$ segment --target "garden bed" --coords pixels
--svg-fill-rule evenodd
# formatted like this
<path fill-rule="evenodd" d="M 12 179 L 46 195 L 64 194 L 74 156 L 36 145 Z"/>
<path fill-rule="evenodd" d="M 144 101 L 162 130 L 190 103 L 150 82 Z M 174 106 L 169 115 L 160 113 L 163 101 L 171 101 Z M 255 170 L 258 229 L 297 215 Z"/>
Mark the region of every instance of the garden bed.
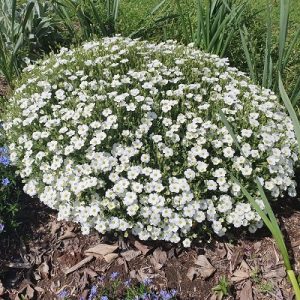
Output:
<path fill-rule="evenodd" d="M 173 288 L 178 291 L 178 299 L 218 299 L 212 291 L 219 283 L 223 275 L 230 284 L 228 297 L 222 299 L 240 299 L 244 300 L 259 299 L 293 299 L 293 293 L 290 285 L 287 280 L 285 271 L 274 241 L 264 230 L 260 230 L 259 234 L 255 236 L 245 235 L 240 239 L 213 239 L 194 245 L 190 250 L 169 243 L 151 242 L 141 242 L 132 237 L 123 240 L 112 236 L 101 236 L 95 232 L 87 236 L 82 235 L 78 226 L 68 222 L 56 222 L 56 213 L 43 206 L 37 200 L 23 199 L 26 204 L 23 212 L 24 224 L 21 231 L 18 235 L 6 237 L 2 242 L 0 248 L 1 281 L 4 287 L 0 290 L 2 299 L 16 299 L 17 294 L 27 294 L 28 299 L 56 299 L 59 292 L 64 289 L 74 296 L 69 299 L 79 299 L 79 295 L 88 295 L 92 285 L 96 283 L 100 284 L 99 277 L 104 275 L 111 282 L 110 275 L 114 272 L 118 272 L 122 281 L 131 278 L 141 280 L 149 278 L 156 289 Z M 296 271 L 300 272 L 300 205 L 299 200 L 291 199 L 286 206 L 277 206 L 281 227 L 285 234 Z M 102 258 L 95 258 L 67 275 L 64 274 L 87 257 L 84 253 L 87 249 L 100 244 L 114 244 L 119 246 L 113 253 L 119 254 L 109 263 Z M 212 266 L 201 267 L 195 263 L 200 254 L 201 262 L 204 254 Z"/>

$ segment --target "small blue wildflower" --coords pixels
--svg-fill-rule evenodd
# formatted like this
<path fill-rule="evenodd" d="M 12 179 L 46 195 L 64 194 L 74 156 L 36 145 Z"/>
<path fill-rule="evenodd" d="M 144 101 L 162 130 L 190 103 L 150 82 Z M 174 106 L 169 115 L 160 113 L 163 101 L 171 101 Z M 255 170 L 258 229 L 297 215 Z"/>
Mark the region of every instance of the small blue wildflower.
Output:
<path fill-rule="evenodd" d="M 145 280 L 144 278 L 143 284 L 147 286 L 151 284 L 152 283 L 152 279 L 148 278 L 146 278 Z"/>
<path fill-rule="evenodd" d="M 101 284 L 103 284 L 105 279 L 105 276 L 101 275 L 103 276 L 99 276 L 98 279 Z"/>
<path fill-rule="evenodd" d="M 176 289 L 172 289 L 170 292 L 170 293 L 174 298 L 177 294 L 177 290 Z"/>
<path fill-rule="evenodd" d="M 111 279 L 114 280 L 119 276 L 119 272 L 113 272 L 110 276 Z"/>
<path fill-rule="evenodd" d="M 0 233 L 2 233 L 4 231 L 5 225 L 1 223 L 0 224 Z"/>
<path fill-rule="evenodd" d="M 66 290 L 64 289 L 60 291 L 57 295 L 59 298 L 60 299 L 64 299 L 69 296 L 69 292 Z"/>
<path fill-rule="evenodd" d="M 160 293 L 161 298 L 162 296 L 162 300 L 169 300 L 173 297 L 172 294 L 165 290 L 161 290 Z"/>
<path fill-rule="evenodd" d="M 108 300 L 110 299 L 106 296 L 103 296 L 99 299 L 102 300 Z"/>
<path fill-rule="evenodd" d="M 4 165 L 4 166 L 8 166 L 10 163 L 10 159 L 9 158 L 5 156 L 1 156 L 0 159 L 0 163 Z"/>
<path fill-rule="evenodd" d="M 5 179 L 2 179 L 2 185 L 7 186 L 10 182 L 11 181 L 7 178 L 3 178 Z"/>
<path fill-rule="evenodd" d="M 124 285 L 127 287 L 130 287 L 131 283 L 131 279 L 127 279 L 129 280 L 124 281 Z"/>
<path fill-rule="evenodd" d="M 0 147 L 0 153 L 4 153 L 7 154 L 8 152 L 8 148 L 6 147 Z"/>
<path fill-rule="evenodd" d="M 90 300 L 94 299 L 97 295 L 97 286 L 95 285 L 93 285 L 91 289 L 90 294 L 88 300 Z"/>

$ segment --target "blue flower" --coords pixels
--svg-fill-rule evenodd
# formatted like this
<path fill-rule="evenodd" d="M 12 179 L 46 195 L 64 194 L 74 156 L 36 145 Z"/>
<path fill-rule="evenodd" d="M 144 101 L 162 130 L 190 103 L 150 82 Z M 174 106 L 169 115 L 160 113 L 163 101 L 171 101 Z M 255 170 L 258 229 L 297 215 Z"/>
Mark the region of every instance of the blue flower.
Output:
<path fill-rule="evenodd" d="M 8 152 L 8 148 L 6 147 L 0 147 L 0 153 L 4 153 L 7 154 Z"/>
<path fill-rule="evenodd" d="M 110 299 L 106 296 L 103 296 L 99 299 L 102 300 L 108 300 Z"/>
<path fill-rule="evenodd" d="M 172 294 L 165 290 L 161 290 L 160 293 L 161 298 L 162 296 L 162 300 L 170 300 L 173 296 Z"/>
<path fill-rule="evenodd" d="M 0 233 L 4 231 L 5 225 L 1 223 L 0 224 Z"/>
<path fill-rule="evenodd" d="M 66 290 L 64 289 L 60 291 L 57 296 L 60 298 L 58 299 L 64 299 L 69 296 L 69 292 Z"/>
<path fill-rule="evenodd" d="M 119 272 L 113 272 L 110 276 L 111 279 L 114 280 L 119 276 Z"/>
<path fill-rule="evenodd" d="M 151 284 L 152 283 L 152 279 L 148 278 L 146 278 L 143 282 L 143 284 L 147 286 Z"/>
<path fill-rule="evenodd" d="M 5 187 L 6 186 L 10 183 L 10 180 L 7 178 L 3 178 L 5 179 L 2 179 L 2 183 Z"/>
<path fill-rule="evenodd" d="M 91 289 L 90 294 L 88 300 L 91 300 L 95 298 L 96 295 L 97 297 L 97 286 L 95 285 L 93 285 Z"/>
<path fill-rule="evenodd" d="M 8 166 L 10 163 L 10 159 L 9 158 L 5 156 L 1 156 L 0 159 L 0 163 L 4 165 L 4 166 Z"/>
<path fill-rule="evenodd" d="M 130 287 L 131 283 L 131 279 L 127 279 L 129 280 L 124 281 L 124 285 L 127 287 Z"/>

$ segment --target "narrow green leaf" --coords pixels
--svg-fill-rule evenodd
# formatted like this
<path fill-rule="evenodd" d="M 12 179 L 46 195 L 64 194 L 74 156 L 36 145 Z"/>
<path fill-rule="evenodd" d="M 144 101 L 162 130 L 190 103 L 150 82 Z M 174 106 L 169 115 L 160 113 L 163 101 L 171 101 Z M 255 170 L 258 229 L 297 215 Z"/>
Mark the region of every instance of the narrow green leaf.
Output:
<path fill-rule="evenodd" d="M 279 30 L 280 28 L 279 37 L 279 51 L 278 64 L 279 72 L 282 72 L 283 68 L 283 61 L 285 46 L 287 36 L 288 26 L 289 17 L 290 1 L 288 0 L 280 0 L 280 25 Z"/>
<path fill-rule="evenodd" d="M 279 73 L 279 88 L 281 97 L 289 114 L 291 119 L 293 123 L 294 128 L 297 139 L 299 150 L 300 152 L 300 125 L 299 121 L 292 104 L 287 94 L 283 85 L 281 76 Z"/>
<path fill-rule="evenodd" d="M 248 67 L 250 76 L 253 81 L 256 82 L 256 77 L 254 69 L 255 69 L 255 66 L 251 58 L 251 55 L 249 51 L 247 42 L 246 37 L 247 35 L 248 37 L 248 32 L 245 26 L 244 25 L 243 29 L 244 30 L 240 29 L 240 34 L 242 45 L 243 51 L 245 55 L 246 60 Z M 249 44 L 249 41 L 248 42 Z"/>

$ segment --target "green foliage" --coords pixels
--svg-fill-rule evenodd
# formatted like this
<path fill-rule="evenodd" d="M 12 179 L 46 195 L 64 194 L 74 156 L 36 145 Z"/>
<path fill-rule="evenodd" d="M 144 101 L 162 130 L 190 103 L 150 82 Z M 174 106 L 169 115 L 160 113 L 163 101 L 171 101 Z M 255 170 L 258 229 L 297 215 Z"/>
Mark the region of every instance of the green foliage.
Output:
<path fill-rule="evenodd" d="M 55 10 L 57 14 L 63 22 L 70 35 L 74 37 L 76 42 L 88 39 L 95 35 L 101 37 L 114 35 L 117 31 L 117 22 L 120 0 L 99 0 L 95 1 L 89 0 L 54 0 L 55 6 Z"/>
<path fill-rule="evenodd" d="M 60 36 L 57 32 L 57 28 L 49 13 L 50 6 L 48 1 L 29 0 L 23 5 L 17 4 L 17 0 L 3 0 L 0 5 L 0 74 L 4 76 L 9 85 L 12 86 L 14 78 L 20 74 L 20 70 L 24 63 L 24 57 L 27 56 L 32 59 L 36 59 L 43 52 L 48 52 L 54 48 Z"/>
<path fill-rule="evenodd" d="M 278 38 L 276 42 L 274 42 L 274 27 L 272 13 L 273 8 L 271 0 L 267 2 L 266 13 L 266 30 L 263 36 L 265 40 L 263 52 L 255 40 L 256 39 L 255 32 L 250 32 L 245 24 L 240 31 L 242 46 L 246 60 L 250 76 L 254 82 L 259 84 L 267 88 L 271 88 L 277 92 L 279 91 L 278 72 L 284 76 L 287 69 L 289 67 L 291 58 L 300 37 L 300 26 L 295 30 L 292 38 L 289 38 L 289 43 L 287 43 L 288 38 L 289 20 L 289 15 L 291 8 L 289 0 L 280 0 L 280 16 L 277 29 L 275 33 Z M 297 76 L 294 87 L 289 90 L 290 99 L 294 106 L 300 98 L 300 94 L 299 90 L 300 86 L 300 77 Z"/>
<path fill-rule="evenodd" d="M 214 287 L 212 289 L 213 292 L 217 295 L 218 299 L 223 299 L 224 296 L 228 296 L 229 294 L 231 285 L 227 278 L 224 276 L 222 276 L 219 280 L 218 284 Z"/>
<path fill-rule="evenodd" d="M 165 0 L 160 0 L 153 8 L 149 14 L 149 16 L 157 15 L 156 19 L 153 20 L 152 24 L 138 32 L 138 36 L 145 37 L 149 31 L 153 31 L 158 25 L 164 26 L 164 38 L 174 38 L 187 44 L 194 43 L 201 49 L 207 52 L 213 53 L 224 56 L 230 43 L 244 18 L 244 11 L 247 6 L 245 1 L 241 1 L 237 2 L 229 0 L 213 0 L 205 1 L 197 0 L 193 1 Z M 170 23 L 178 27 L 170 33 L 171 28 Z"/>

